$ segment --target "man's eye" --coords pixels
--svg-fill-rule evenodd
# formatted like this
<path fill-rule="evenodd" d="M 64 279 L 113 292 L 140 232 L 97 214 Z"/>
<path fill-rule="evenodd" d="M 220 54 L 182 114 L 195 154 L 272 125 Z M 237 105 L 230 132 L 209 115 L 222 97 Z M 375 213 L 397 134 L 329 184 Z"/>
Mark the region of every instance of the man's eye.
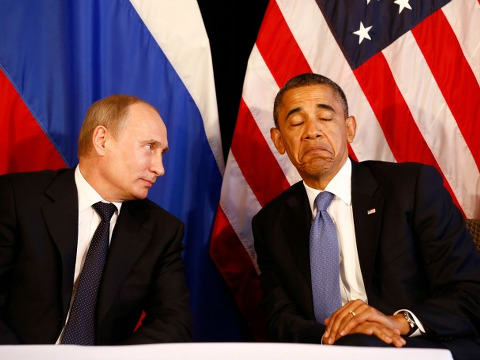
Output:
<path fill-rule="evenodd" d="M 295 122 L 291 122 L 291 124 L 289 124 L 293 127 L 296 127 L 301 125 L 305 122 L 301 121 L 297 121 Z"/>
<path fill-rule="evenodd" d="M 147 150 L 152 150 L 153 149 L 153 145 L 151 144 L 146 144 L 145 146 Z"/>

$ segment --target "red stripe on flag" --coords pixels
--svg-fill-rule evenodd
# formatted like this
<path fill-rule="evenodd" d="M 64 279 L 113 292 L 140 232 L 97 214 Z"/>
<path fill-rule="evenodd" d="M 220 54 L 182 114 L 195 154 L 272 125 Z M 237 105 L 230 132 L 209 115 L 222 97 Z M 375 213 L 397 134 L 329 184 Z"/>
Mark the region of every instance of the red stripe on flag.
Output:
<path fill-rule="evenodd" d="M 16 90 L 4 73 L 0 70 L 0 110 L 0 174 L 14 172 L 39 170 L 48 168 L 55 169 L 66 167 L 65 163 L 26 106 Z"/>
<path fill-rule="evenodd" d="M 473 72 L 464 56 L 457 38 L 443 12 L 439 10 L 426 19 L 413 29 L 412 32 L 453 115 L 464 138 L 475 160 L 478 169 L 480 169 L 480 144 L 478 137 L 480 126 L 478 119 L 480 112 L 480 87 Z"/>
<path fill-rule="evenodd" d="M 312 71 L 301 50 L 291 32 L 276 2 L 277 1 L 270 1 L 256 42 L 257 47 L 279 87 L 281 87 L 291 78 L 296 75 L 303 73 L 307 73 Z"/>
<path fill-rule="evenodd" d="M 417 126 L 411 113 L 397 85 L 384 55 L 380 52 L 375 55 L 354 71 L 354 73 L 382 128 L 387 142 L 394 155 L 398 162 L 409 161 L 420 161 L 424 163 L 430 163 L 435 160 L 430 150 Z M 408 142 L 403 140 L 408 138 Z"/>
<path fill-rule="evenodd" d="M 358 159 L 356 155 L 350 145 L 351 144 L 348 144 L 349 154 L 349 155 L 353 160 L 358 162 Z"/>
<path fill-rule="evenodd" d="M 443 174 L 428 145 L 422 135 L 396 83 L 390 68 L 382 52 L 380 52 L 371 58 L 354 71 L 354 73 L 362 89 L 374 112 L 376 117 L 384 132 L 385 138 L 398 162 L 414 161 L 432 165 Z M 457 207 L 461 208 L 448 182 L 444 176 L 444 184 L 450 193 Z M 372 80 L 372 74 L 376 75 Z M 408 138 L 408 142 L 403 140 Z"/>
<path fill-rule="evenodd" d="M 256 123 L 250 111 L 242 98 L 234 136 L 232 140 L 231 150 L 241 170 L 243 175 L 256 197 L 262 207 L 267 203 L 289 187 L 290 185 L 283 172 Z M 261 173 L 269 175 L 267 176 L 260 176 Z"/>
<path fill-rule="evenodd" d="M 266 322 L 264 314 L 260 307 L 262 294 L 258 275 L 247 252 L 235 233 L 221 207 L 219 205 L 217 212 L 213 228 L 210 247 L 210 254 L 212 259 L 220 271 L 226 282 L 232 291 L 240 311 L 253 332 L 254 337 L 258 341 L 264 341 L 266 338 L 264 331 Z"/>

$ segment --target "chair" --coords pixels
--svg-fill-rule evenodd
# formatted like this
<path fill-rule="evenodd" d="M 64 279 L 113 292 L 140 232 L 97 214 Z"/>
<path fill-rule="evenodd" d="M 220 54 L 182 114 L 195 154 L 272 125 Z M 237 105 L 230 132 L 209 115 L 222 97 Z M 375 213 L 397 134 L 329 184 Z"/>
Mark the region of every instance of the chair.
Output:
<path fill-rule="evenodd" d="M 480 220 L 478 219 L 466 219 L 466 226 L 467 228 L 470 232 L 472 236 L 474 244 L 476 247 L 478 252 L 480 253 Z"/>

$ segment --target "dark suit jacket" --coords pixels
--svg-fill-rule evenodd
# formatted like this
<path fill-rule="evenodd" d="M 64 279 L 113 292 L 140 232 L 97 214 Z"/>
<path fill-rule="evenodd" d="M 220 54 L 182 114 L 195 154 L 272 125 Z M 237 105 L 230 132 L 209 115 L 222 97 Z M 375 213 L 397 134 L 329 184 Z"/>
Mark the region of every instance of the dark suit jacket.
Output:
<path fill-rule="evenodd" d="M 396 164 L 372 161 L 359 163 L 352 162 L 352 201 L 356 239 L 361 269 L 369 304 L 387 315 L 404 308 L 412 311 L 427 329 L 427 335 L 444 342 L 454 352 L 456 338 L 469 339 L 478 338 L 480 331 L 480 260 L 460 212 L 453 204 L 449 194 L 443 186 L 441 177 L 434 168 L 418 164 Z M 309 234 L 312 216 L 304 186 L 300 181 L 264 207 L 253 219 L 253 229 L 263 292 L 263 305 L 266 312 L 269 339 L 277 341 L 320 342 L 324 327 L 315 323 L 314 319 L 309 258 Z M 368 214 L 369 209 L 375 209 L 374 214 Z"/>
<path fill-rule="evenodd" d="M 35 344 L 54 344 L 64 325 L 71 301 L 78 234 L 78 200 L 73 169 L 67 170 L 5 175 L 0 177 L 0 344 L 14 343 Z M 182 250 L 183 224 L 176 218 L 149 200 L 125 201 L 115 226 L 99 292 L 96 329 L 96 344 L 145 343 L 185 341 L 190 340 L 191 321 L 181 255 Z M 135 327 L 143 311 L 147 313 L 142 326 L 134 333 Z"/>

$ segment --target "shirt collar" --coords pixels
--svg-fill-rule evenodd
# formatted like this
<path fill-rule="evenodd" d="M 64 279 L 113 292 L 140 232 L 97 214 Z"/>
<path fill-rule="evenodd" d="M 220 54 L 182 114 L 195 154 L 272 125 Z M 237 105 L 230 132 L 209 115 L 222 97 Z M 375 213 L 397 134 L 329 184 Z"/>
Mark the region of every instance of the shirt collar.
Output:
<path fill-rule="evenodd" d="M 351 206 L 351 178 L 352 166 L 350 158 L 347 158 L 346 162 L 339 171 L 334 177 L 327 185 L 324 191 L 328 191 L 332 193 L 337 197 L 341 199 L 346 205 Z M 314 214 L 314 202 L 317 196 L 321 191 L 310 187 L 304 182 L 303 183 L 306 190 L 312 212 Z"/>
<path fill-rule="evenodd" d="M 86 180 L 81 173 L 79 165 L 76 166 L 75 173 L 75 181 L 77 189 L 78 197 L 79 208 L 79 212 L 92 207 L 92 205 L 100 201 L 108 202 L 101 197 L 96 191 Z M 122 202 L 111 202 L 116 206 L 118 214 L 119 214 L 121 208 Z"/>

